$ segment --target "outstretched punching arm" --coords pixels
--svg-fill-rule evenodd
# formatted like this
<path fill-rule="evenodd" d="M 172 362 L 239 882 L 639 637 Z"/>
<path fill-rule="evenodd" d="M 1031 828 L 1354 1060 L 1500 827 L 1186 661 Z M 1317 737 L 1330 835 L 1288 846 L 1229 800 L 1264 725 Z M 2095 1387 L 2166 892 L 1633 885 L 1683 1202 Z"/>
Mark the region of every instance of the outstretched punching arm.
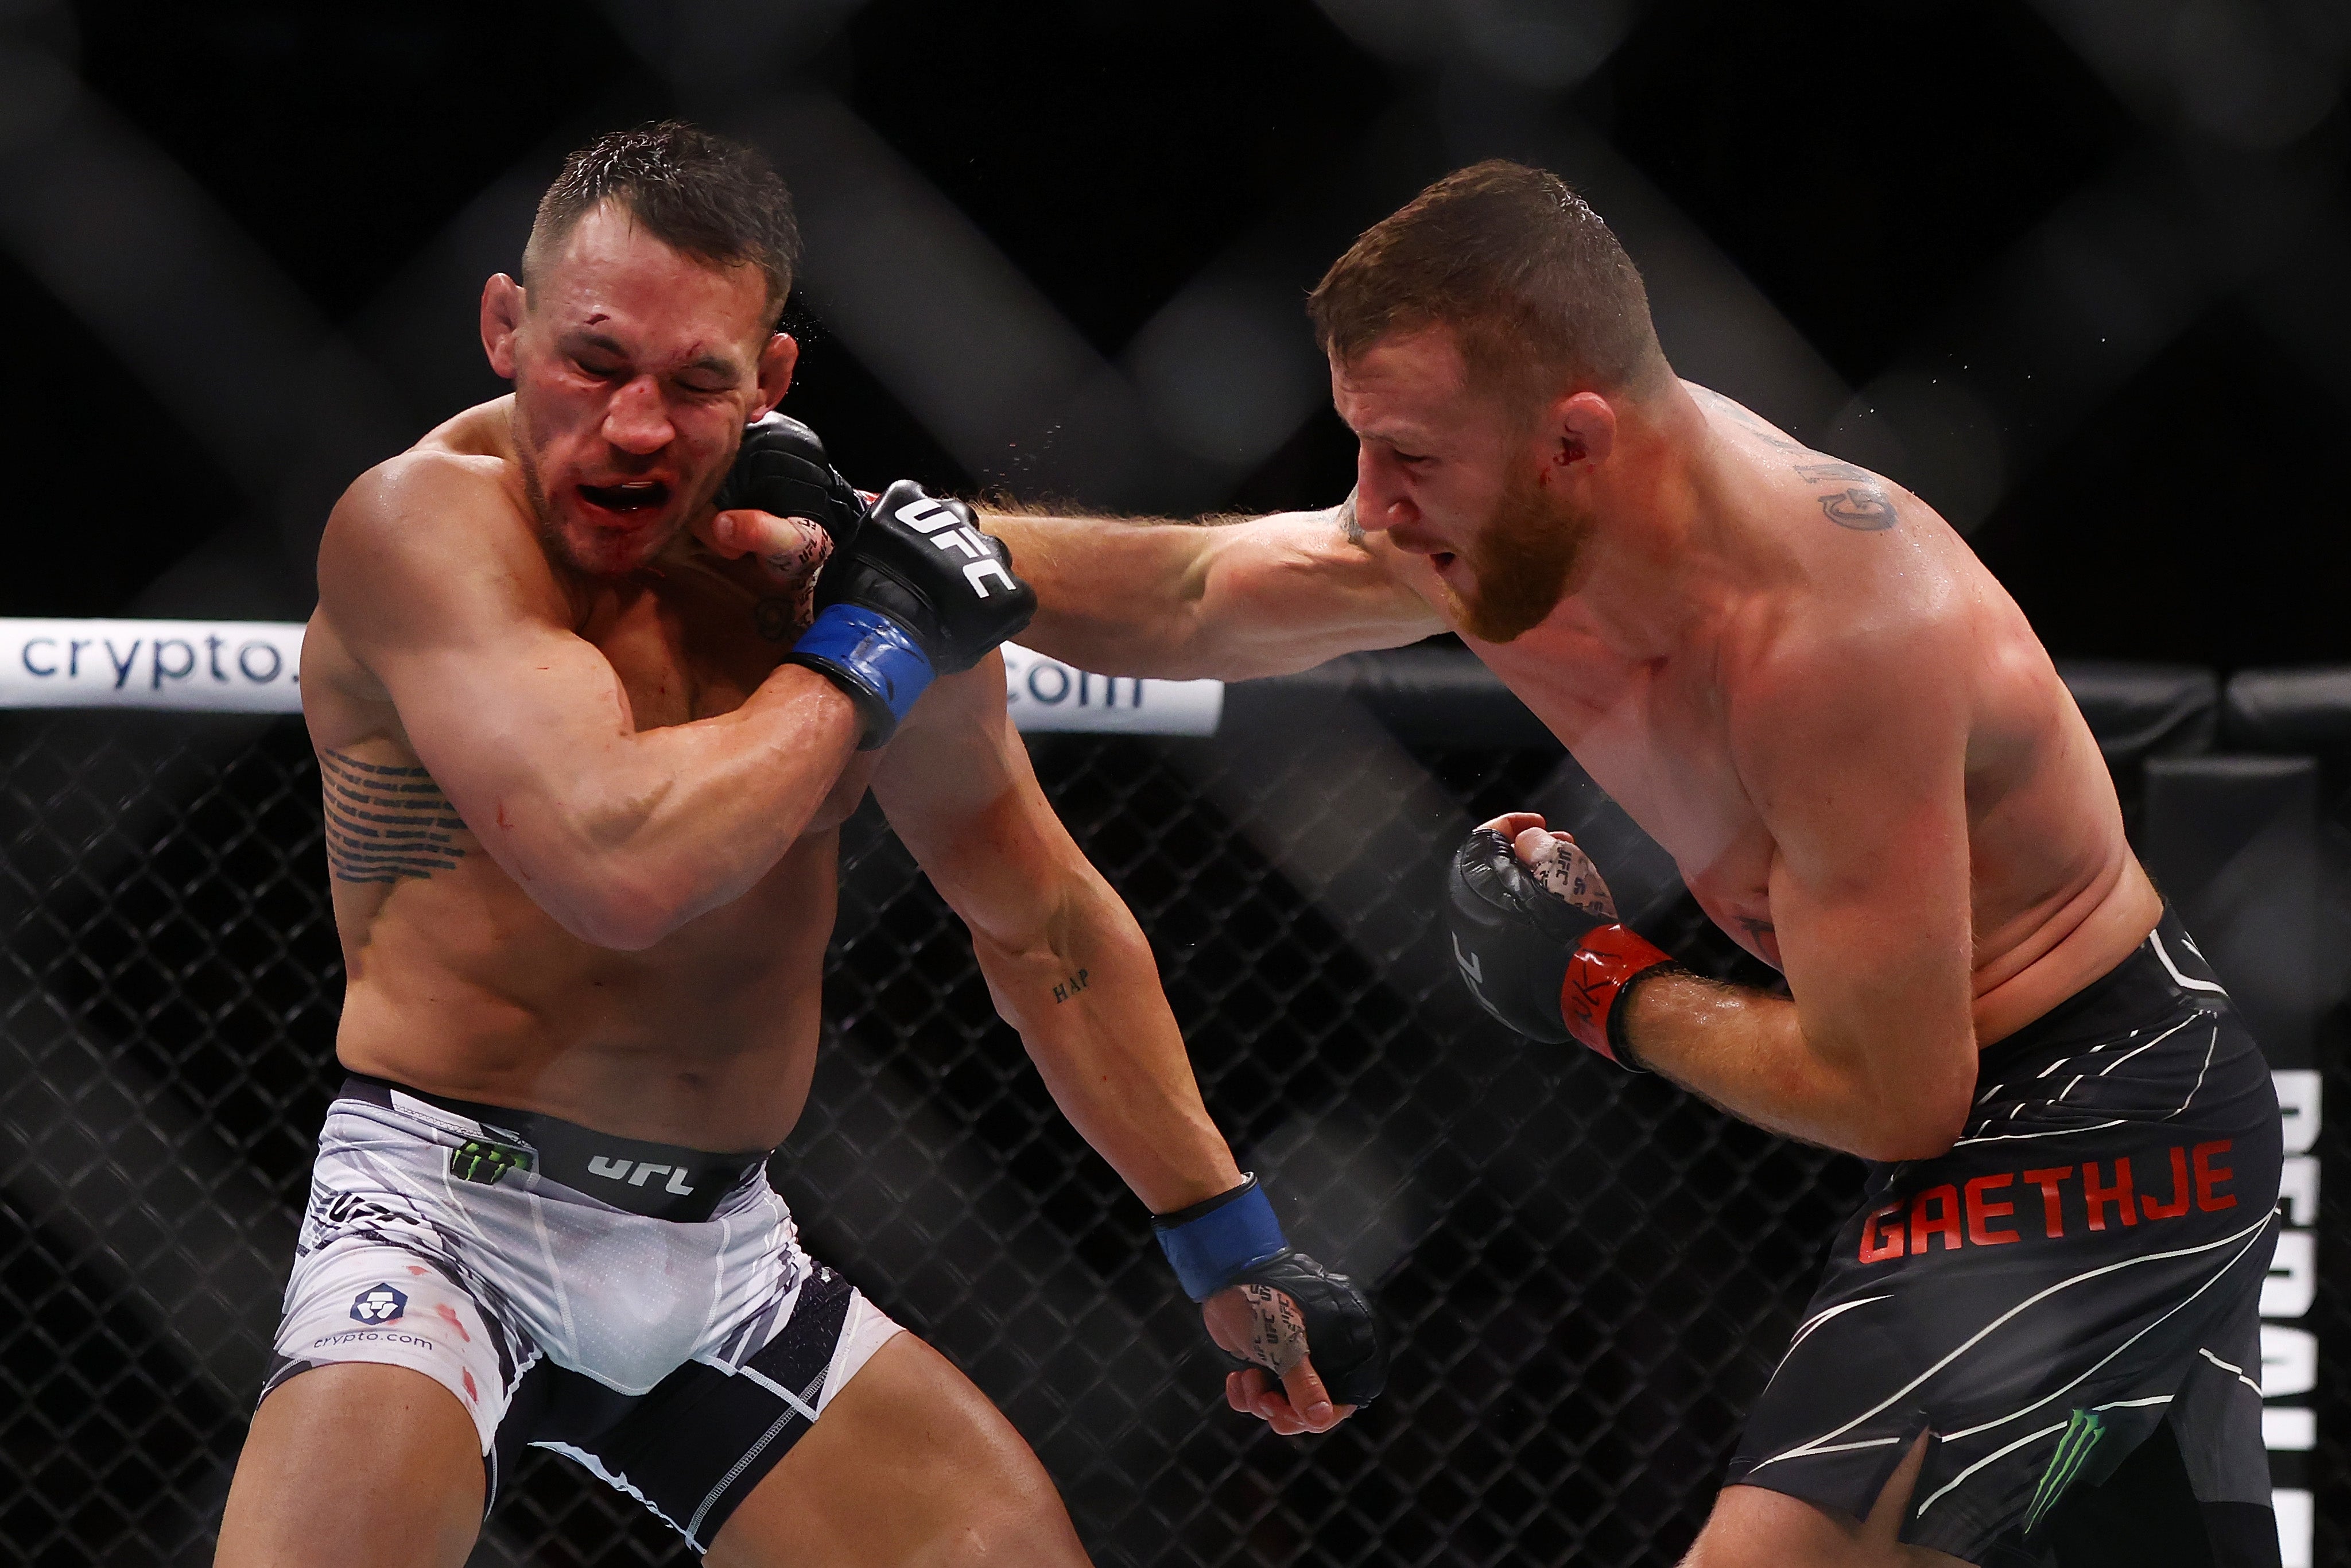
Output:
<path fill-rule="evenodd" d="M 1039 591 L 1039 612 L 1020 641 L 1041 653 L 1097 673 L 1159 677 L 1241 679 L 1294 672 L 1347 653 L 1401 645 L 1445 629 L 1439 616 L 1390 570 L 1391 549 L 1353 527 L 1352 499 L 1337 508 L 1195 523 L 1056 517 L 1013 511 L 987 511 L 985 525 L 1010 546 L 1018 571 Z"/>
<path fill-rule="evenodd" d="M 1326 1429 L 1379 1390 L 1383 1365 L 1365 1302 L 1346 1282 L 1289 1248 L 1264 1197 L 1240 1171 L 1205 1108 L 1148 946 L 1129 911 L 1074 844 L 1042 793 L 1007 714 L 1002 662 L 992 656 L 967 674 L 943 677 L 890 747 L 874 777 L 873 791 L 902 839 L 967 926 L 998 1012 L 1016 1028 L 1061 1111 L 1155 1214 L 1163 1245 L 1221 1348 L 1281 1375 L 1281 1393 L 1269 1390 L 1256 1369 L 1234 1374 L 1231 1400 L 1289 1432 Z"/>

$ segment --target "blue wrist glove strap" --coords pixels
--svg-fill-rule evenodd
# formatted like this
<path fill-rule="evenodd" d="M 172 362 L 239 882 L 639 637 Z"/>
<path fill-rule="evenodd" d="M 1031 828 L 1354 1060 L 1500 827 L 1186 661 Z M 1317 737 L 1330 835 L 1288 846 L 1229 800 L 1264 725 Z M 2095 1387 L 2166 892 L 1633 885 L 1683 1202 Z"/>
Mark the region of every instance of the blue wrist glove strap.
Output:
<path fill-rule="evenodd" d="M 871 609 L 837 602 L 823 609 L 790 650 L 795 659 L 845 675 L 863 686 L 866 695 L 886 711 L 888 722 L 870 724 L 867 748 L 885 742 L 934 679 L 934 667 L 924 651 L 897 622 Z"/>
<path fill-rule="evenodd" d="M 1288 1250 L 1288 1244 L 1269 1198 L 1251 1174 L 1242 1186 L 1195 1207 L 1153 1220 L 1157 1239 L 1186 1294 L 1195 1301 L 1204 1301 L 1245 1270 Z"/>

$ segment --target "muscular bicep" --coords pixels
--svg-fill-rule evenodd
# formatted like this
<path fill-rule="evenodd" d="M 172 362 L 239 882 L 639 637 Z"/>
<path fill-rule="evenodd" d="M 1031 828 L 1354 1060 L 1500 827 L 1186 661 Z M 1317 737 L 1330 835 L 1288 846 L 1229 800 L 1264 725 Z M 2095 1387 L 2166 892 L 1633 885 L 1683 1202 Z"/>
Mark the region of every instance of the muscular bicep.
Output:
<path fill-rule="evenodd" d="M 559 814 L 536 809 L 590 773 L 600 752 L 621 744 L 632 729 L 625 695 L 603 654 L 562 624 L 565 606 L 535 546 L 465 473 L 426 470 L 363 481 L 339 507 L 321 541 L 320 608 L 344 647 L 391 697 L 407 743 L 495 858 L 529 854 L 534 834 L 486 832 L 494 823 L 554 822 Z"/>
<path fill-rule="evenodd" d="M 1881 656 L 1823 668 L 1859 651 L 1848 650 L 1811 667 L 1778 668 L 1748 694 L 1736 743 L 1741 775 L 1777 846 L 1768 890 L 1780 953 L 1806 1040 L 1823 1060 L 1869 1087 L 1889 1119 L 1955 1130 L 1973 1082 L 1972 927 L 1964 777 L 1966 716 L 1960 694 L 1939 659 L 1911 666 Z"/>

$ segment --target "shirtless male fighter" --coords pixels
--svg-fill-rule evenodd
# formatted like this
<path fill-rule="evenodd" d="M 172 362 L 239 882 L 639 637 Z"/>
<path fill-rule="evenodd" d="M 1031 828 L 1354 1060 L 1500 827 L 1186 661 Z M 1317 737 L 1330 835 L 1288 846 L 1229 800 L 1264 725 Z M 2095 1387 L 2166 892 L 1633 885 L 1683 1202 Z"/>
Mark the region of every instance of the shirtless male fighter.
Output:
<path fill-rule="evenodd" d="M 1703 980 L 1614 921 L 1604 879 L 1579 849 L 1525 812 L 1480 826 L 1456 858 L 1447 903 L 1462 973 L 1486 1009 L 1529 1036 L 1582 1042 L 1623 1067 L 1659 1072 L 1758 1125 L 1875 1161 L 1868 1194 L 1748 1427 L 1693 1564 L 2036 1562 L 2050 1510 L 2072 1488 L 2099 1481 L 2168 1416 L 2220 1562 L 2277 1562 L 2253 1368 L 2282 1149 L 2272 1080 L 2235 1012 L 2131 853 L 2098 747 L 2021 612 L 1941 517 L 1897 485 L 1803 446 L 1730 400 L 1675 378 L 1659 350 L 1638 275 L 1604 223 L 1554 175 L 1497 162 L 1451 174 L 1359 238 L 1311 298 L 1338 411 L 1360 440 L 1357 489 L 1338 509 L 1203 527 L 1009 516 L 995 519 L 1041 600 L 1026 643 L 1105 674 L 1248 678 L 1455 630 L 1674 859 L 1708 915 L 1786 978 L 1787 997 Z"/>
<path fill-rule="evenodd" d="M 973 936 L 983 973 L 1064 1112 L 1157 1215 L 1161 1242 L 1220 1344 L 1285 1372 L 1285 1417 L 1322 1430 L 1378 1390 L 1380 1363 L 1363 1298 L 1295 1251 L 1206 1114 L 1140 931 L 1054 818 L 1008 719 L 999 643 L 1025 621 L 1030 598 L 967 508 L 897 484 L 868 509 L 804 428 L 768 413 L 789 385 L 797 346 L 774 328 L 798 246 L 787 193 L 756 153 L 675 123 L 611 135 L 572 155 L 540 206 L 518 283 L 500 274 L 485 289 L 482 337 L 513 395 L 464 413 L 351 486 L 326 529 L 303 672 L 349 985 L 337 1050 L 350 1075 L 327 1120 L 270 1377 L 229 1494 L 217 1560 L 238 1568 L 462 1563 L 501 1478 L 526 1444 L 555 1449 L 645 1503 L 716 1563 L 1082 1563 L 1072 1525 L 1033 1454 L 967 1379 L 802 1250 L 764 1164 L 805 1103 L 818 1043 L 820 967 L 834 913 L 837 830 L 868 789 Z"/>

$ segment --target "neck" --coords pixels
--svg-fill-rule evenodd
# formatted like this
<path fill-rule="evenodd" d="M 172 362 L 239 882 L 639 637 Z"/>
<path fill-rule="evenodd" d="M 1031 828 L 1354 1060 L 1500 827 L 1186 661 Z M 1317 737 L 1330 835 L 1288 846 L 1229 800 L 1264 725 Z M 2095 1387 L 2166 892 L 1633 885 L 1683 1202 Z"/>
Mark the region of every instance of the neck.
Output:
<path fill-rule="evenodd" d="M 1605 493 L 1601 495 L 1566 595 L 1551 620 L 1575 626 L 1627 660 L 1650 661 L 1686 643 L 1693 627 L 1718 613 L 1729 585 L 1715 521 L 1719 509 L 1708 506 L 1708 422 L 1685 386 L 1674 380 L 1618 424 Z"/>

